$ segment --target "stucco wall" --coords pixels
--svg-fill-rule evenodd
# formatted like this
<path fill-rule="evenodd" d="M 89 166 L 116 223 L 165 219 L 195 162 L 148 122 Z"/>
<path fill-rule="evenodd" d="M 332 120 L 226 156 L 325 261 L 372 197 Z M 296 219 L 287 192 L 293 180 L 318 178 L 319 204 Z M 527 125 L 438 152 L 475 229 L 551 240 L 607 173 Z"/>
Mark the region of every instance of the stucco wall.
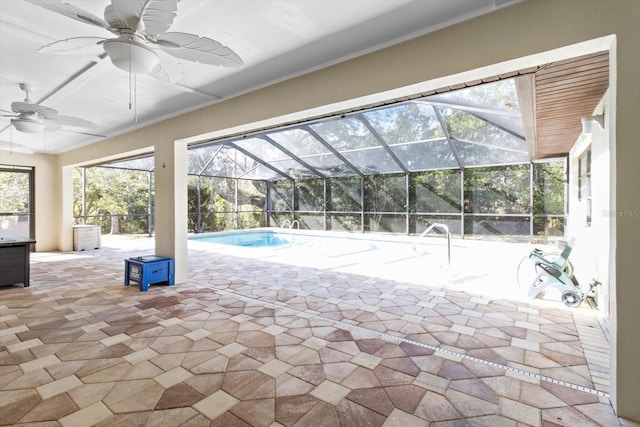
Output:
<path fill-rule="evenodd" d="M 604 115 L 604 128 L 594 125 L 590 134 L 582 134 L 569 152 L 569 193 L 568 204 L 569 208 L 566 232 L 567 237 L 576 237 L 576 246 L 570 259 L 575 268 L 575 275 L 584 290 L 588 290 L 590 281 L 594 279 L 601 283 L 595 296 L 599 309 L 607 324 L 610 316 L 610 267 L 609 260 L 611 219 L 617 215 L 610 211 L 611 175 L 611 157 L 608 131 L 609 121 L 605 112 L 609 110 L 608 95 L 593 113 Z M 579 198 L 579 158 L 590 148 L 591 150 L 591 222 L 587 224 L 587 215 L 588 205 L 586 197 Z"/>

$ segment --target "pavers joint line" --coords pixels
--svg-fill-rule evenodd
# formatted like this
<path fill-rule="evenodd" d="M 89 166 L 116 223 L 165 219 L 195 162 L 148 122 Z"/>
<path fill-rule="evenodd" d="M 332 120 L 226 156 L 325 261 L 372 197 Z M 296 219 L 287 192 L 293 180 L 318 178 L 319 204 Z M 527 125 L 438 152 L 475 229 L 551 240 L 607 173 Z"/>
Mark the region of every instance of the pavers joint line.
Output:
<path fill-rule="evenodd" d="M 239 298 L 256 302 L 274 309 L 287 310 L 300 314 L 304 313 L 305 317 L 312 317 L 327 321 L 333 324 L 338 325 L 345 329 L 356 329 L 393 340 L 403 342 L 432 350 L 436 353 L 443 353 L 448 355 L 498 368 L 507 371 L 580 391 L 590 393 L 607 399 L 611 399 L 609 393 L 576 384 L 571 383 L 513 367 L 495 362 L 486 360 L 465 354 L 420 342 L 384 332 L 377 331 L 370 329 L 341 320 L 337 320 L 314 313 L 289 307 L 279 302 L 277 304 L 259 299 L 261 298 L 241 294 L 223 289 L 207 284 L 196 282 L 200 285 L 213 288 L 217 292 L 234 296 Z"/>

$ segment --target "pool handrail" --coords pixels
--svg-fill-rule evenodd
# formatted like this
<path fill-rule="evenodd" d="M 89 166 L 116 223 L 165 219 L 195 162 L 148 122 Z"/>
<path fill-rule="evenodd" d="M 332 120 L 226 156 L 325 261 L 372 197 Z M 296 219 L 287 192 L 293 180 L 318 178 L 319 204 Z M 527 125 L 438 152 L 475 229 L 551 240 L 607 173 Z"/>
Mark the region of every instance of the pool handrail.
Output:
<path fill-rule="evenodd" d="M 419 240 L 426 236 L 426 235 L 434 229 L 438 229 L 446 233 L 447 241 L 447 253 L 448 269 L 451 265 L 451 234 L 447 225 L 439 223 L 433 223 L 415 240 L 413 247 L 414 251 L 417 255 L 417 250 L 416 246 Z"/>
<path fill-rule="evenodd" d="M 293 229 L 294 225 L 298 225 L 296 227 L 298 230 L 300 227 L 299 221 L 296 219 L 295 219 L 292 221 L 291 221 L 287 219 L 281 224 L 280 228 L 284 228 Z"/>

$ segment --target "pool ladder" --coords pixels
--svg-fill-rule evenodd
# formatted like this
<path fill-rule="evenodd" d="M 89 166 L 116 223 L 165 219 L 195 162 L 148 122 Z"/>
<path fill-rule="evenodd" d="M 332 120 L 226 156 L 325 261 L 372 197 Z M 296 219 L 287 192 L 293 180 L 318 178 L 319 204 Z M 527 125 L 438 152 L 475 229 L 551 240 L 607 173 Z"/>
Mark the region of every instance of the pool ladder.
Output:
<path fill-rule="evenodd" d="M 281 228 L 285 228 L 286 227 L 290 229 L 292 229 L 295 225 L 297 229 L 301 228 L 298 220 L 289 221 L 291 220 L 286 220 L 281 224 Z"/>
<path fill-rule="evenodd" d="M 418 254 L 417 245 L 421 239 L 430 233 L 433 229 L 437 229 L 445 233 L 447 238 L 447 267 L 450 268 L 451 264 L 451 234 L 447 225 L 439 223 L 433 223 L 418 237 L 414 243 L 413 248 L 416 255 Z"/>

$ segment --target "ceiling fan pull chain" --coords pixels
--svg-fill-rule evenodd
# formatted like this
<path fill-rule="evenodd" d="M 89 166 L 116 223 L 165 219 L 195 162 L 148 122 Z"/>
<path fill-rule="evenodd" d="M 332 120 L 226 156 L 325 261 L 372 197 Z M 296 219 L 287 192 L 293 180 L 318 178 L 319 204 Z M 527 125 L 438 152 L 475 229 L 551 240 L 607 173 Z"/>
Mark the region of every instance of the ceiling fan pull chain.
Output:
<path fill-rule="evenodd" d="M 132 110 L 132 87 L 131 82 L 132 78 L 131 65 L 131 38 L 129 39 L 128 48 L 128 58 L 129 78 L 129 110 Z"/>
<path fill-rule="evenodd" d="M 137 111 L 137 76 L 138 75 L 134 74 L 134 93 L 133 97 L 134 107 L 134 123 L 136 123 L 138 122 Z"/>

